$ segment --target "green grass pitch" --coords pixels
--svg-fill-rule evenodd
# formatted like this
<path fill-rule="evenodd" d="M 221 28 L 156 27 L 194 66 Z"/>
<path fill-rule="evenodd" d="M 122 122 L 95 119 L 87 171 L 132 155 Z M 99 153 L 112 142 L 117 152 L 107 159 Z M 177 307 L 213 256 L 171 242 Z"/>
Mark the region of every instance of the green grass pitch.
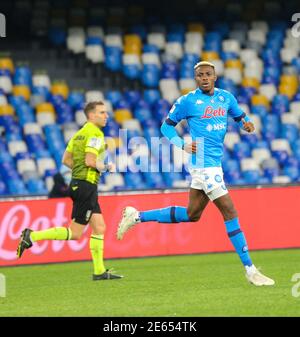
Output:
<path fill-rule="evenodd" d="M 264 273 L 275 279 L 276 285 L 272 287 L 256 287 L 247 283 L 244 271 L 235 253 L 190 255 L 131 259 L 119 259 L 106 261 L 106 266 L 112 267 L 126 276 L 121 280 L 91 282 L 92 267 L 90 262 L 71 263 L 0 268 L 0 273 L 6 276 L 6 297 L 0 297 L 0 316 L 94 316 L 103 317 L 158 316 L 162 317 L 195 316 L 300 316 L 300 298 L 292 295 L 293 286 L 300 295 L 300 286 L 296 289 L 298 282 L 292 282 L 292 276 L 300 271 L 300 249 L 291 249 L 287 250 L 257 251 L 251 253 L 252 258 L 257 267 L 261 266 Z"/>

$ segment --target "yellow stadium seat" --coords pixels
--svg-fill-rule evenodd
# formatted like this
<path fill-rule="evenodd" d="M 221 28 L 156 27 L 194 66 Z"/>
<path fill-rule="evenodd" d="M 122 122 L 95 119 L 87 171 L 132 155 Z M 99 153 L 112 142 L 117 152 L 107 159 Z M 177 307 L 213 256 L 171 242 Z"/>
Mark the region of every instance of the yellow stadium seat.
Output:
<path fill-rule="evenodd" d="M 107 137 L 106 136 L 105 141 L 107 145 L 107 149 L 110 151 L 114 151 L 116 148 L 120 148 L 122 145 L 122 140 L 120 138 L 114 137 Z"/>
<path fill-rule="evenodd" d="M 66 83 L 62 82 L 56 82 L 58 83 L 54 83 L 51 88 L 51 93 L 54 95 L 60 95 L 64 97 L 64 99 L 68 99 L 67 98 L 69 94 L 69 89 Z"/>
<path fill-rule="evenodd" d="M 299 81 L 298 80 L 297 75 L 282 75 L 280 78 L 280 82 L 284 84 L 285 84 L 285 83 L 298 85 Z"/>
<path fill-rule="evenodd" d="M 22 96 L 27 102 L 30 98 L 30 88 L 26 85 L 16 85 L 14 86 L 13 87 L 13 95 L 16 96 Z"/>
<path fill-rule="evenodd" d="M 217 52 L 213 51 L 203 51 L 201 55 L 201 61 L 209 61 L 218 60 L 219 58 L 219 54 Z"/>
<path fill-rule="evenodd" d="M 11 58 L 0 58 L 0 69 L 7 69 L 12 73 L 14 73 L 14 67 L 13 62 Z"/>
<path fill-rule="evenodd" d="M 242 82 L 242 86 L 245 87 L 253 87 L 257 89 L 258 89 L 260 84 L 258 79 L 256 78 L 244 77 L 246 78 L 243 78 Z"/>
<path fill-rule="evenodd" d="M 243 66 L 241 60 L 237 59 L 228 59 L 225 63 L 225 67 L 230 68 L 239 68 L 241 71 L 243 68 Z"/>
<path fill-rule="evenodd" d="M 53 103 L 45 102 L 43 103 L 41 103 L 36 106 L 36 109 L 37 113 L 44 112 L 50 112 L 54 114 L 55 114 L 55 110 L 53 105 L 51 104 Z"/>
<path fill-rule="evenodd" d="M 135 44 L 141 47 L 142 46 L 142 42 L 140 36 L 136 34 L 129 34 L 125 35 L 124 39 L 125 45 Z"/>
<path fill-rule="evenodd" d="M 251 97 L 251 101 L 252 105 L 263 105 L 269 108 L 269 102 L 267 97 L 266 96 L 257 94 L 258 95 L 254 95 Z"/>
<path fill-rule="evenodd" d="M 289 99 L 292 99 L 294 95 L 295 95 L 297 91 L 297 87 L 288 85 L 286 84 L 280 84 L 279 87 L 279 93 L 285 95 L 289 97 Z"/>
<path fill-rule="evenodd" d="M 195 90 L 195 88 L 185 88 L 181 89 L 181 94 L 184 95 L 188 94 L 189 92 Z"/>
<path fill-rule="evenodd" d="M 120 124 L 125 121 L 133 118 L 132 115 L 131 111 L 127 109 L 116 109 L 115 112 L 114 117 L 115 115 L 115 120 Z"/>
<path fill-rule="evenodd" d="M 12 105 L 8 104 L 4 105 L 0 105 L 0 115 L 2 116 L 9 115 L 13 115 L 15 114 L 14 107 Z"/>
<path fill-rule="evenodd" d="M 188 31 L 191 32 L 199 32 L 203 34 L 205 31 L 205 30 L 204 26 L 200 23 L 190 23 L 188 26 Z"/>
<path fill-rule="evenodd" d="M 124 48 L 124 53 L 127 54 L 132 54 L 141 55 L 142 51 L 141 47 L 137 45 L 133 44 L 131 45 L 125 45 Z"/>

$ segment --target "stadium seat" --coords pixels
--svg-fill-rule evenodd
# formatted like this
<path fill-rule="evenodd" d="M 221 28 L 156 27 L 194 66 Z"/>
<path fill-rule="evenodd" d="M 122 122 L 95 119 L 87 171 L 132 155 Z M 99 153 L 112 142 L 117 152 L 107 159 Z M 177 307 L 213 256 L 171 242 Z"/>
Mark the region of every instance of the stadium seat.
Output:
<path fill-rule="evenodd" d="M 13 141 L 8 143 L 8 145 L 9 153 L 14 157 L 15 157 L 17 153 L 23 152 L 27 152 L 27 147 L 26 143 L 22 140 L 23 141 Z"/>
<path fill-rule="evenodd" d="M 42 177 L 43 177 L 45 173 L 46 170 L 52 169 L 56 169 L 56 165 L 54 160 L 51 158 L 41 158 L 37 160 L 37 166 L 38 172 L 41 178 Z"/>
<path fill-rule="evenodd" d="M 26 171 L 36 171 L 37 168 L 36 165 L 35 161 L 32 159 L 19 159 L 17 163 L 17 169 L 19 174 L 22 175 Z"/>

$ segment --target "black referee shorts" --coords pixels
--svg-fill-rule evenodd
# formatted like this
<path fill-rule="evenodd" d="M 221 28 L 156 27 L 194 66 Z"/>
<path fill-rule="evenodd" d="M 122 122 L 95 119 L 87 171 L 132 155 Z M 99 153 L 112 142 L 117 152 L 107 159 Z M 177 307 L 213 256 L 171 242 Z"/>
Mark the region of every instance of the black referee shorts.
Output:
<path fill-rule="evenodd" d="M 97 185 L 88 182 L 83 180 L 72 179 L 70 185 L 70 196 L 73 201 L 72 220 L 79 224 L 86 225 L 89 221 L 93 213 L 102 213 L 98 202 Z"/>

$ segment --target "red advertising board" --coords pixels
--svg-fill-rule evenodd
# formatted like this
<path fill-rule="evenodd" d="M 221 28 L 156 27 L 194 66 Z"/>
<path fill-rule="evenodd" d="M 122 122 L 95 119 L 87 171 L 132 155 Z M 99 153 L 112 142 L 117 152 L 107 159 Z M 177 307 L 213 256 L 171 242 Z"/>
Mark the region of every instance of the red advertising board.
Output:
<path fill-rule="evenodd" d="M 130 205 L 140 210 L 146 210 L 156 208 L 161 208 L 173 205 L 186 206 L 188 201 L 188 193 L 182 192 L 170 193 L 103 196 L 99 198 L 101 206 L 107 226 L 107 231 L 105 237 L 105 258 L 117 258 L 215 252 L 229 251 L 233 250 L 230 242 L 227 237 L 222 217 L 215 206 L 210 202 L 201 219 L 195 223 L 162 224 L 152 222 L 139 224 L 127 233 L 121 242 L 116 239 L 115 234 L 123 208 Z M 0 266 L 41 263 L 86 260 L 90 259 L 89 244 L 89 227 L 83 237 L 78 241 L 42 241 L 37 243 L 18 260 L 16 256 L 16 249 L 21 231 L 28 226 L 35 231 L 57 226 L 68 226 L 69 222 L 72 204 L 70 199 L 60 199 L 17 201 L 1 202 L 0 227 Z M 248 242 L 249 249 L 266 249 L 300 247 L 300 223 L 299 216 L 300 194 L 300 187 L 272 188 L 231 190 L 231 195 L 239 214 L 240 223 Z"/>

